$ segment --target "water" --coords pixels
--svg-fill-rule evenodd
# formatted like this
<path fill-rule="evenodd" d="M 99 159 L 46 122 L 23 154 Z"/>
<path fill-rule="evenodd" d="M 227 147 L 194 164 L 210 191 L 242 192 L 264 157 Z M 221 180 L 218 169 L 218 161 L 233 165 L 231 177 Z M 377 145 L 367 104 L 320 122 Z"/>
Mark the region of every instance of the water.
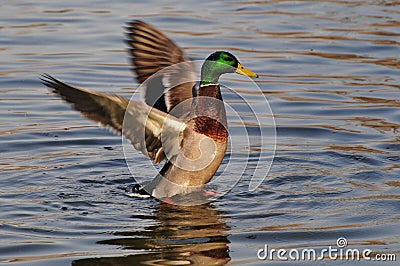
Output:
<path fill-rule="evenodd" d="M 126 265 L 151 264 L 256 265 L 275 264 L 257 259 L 257 251 L 267 245 L 271 248 L 299 249 L 336 247 L 336 239 L 346 237 L 349 248 L 371 249 L 373 254 L 392 253 L 400 256 L 399 226 L 400 120 L 400 47 L 400 3 L 396 1 L 207 1 L 112 1 L 13 1 L 0 2 L 0 122 L 0 264 L 21 265 Z M 250 177 L 246 175 L 231 192 L 215 202 L 197 207 L 180 207 L 161 204 L 155 200 L 130 198 L 123 191 L 133 180 L 123 157 L 121 139 L 82 117 L 40 84 L 37 76 L 44 72 L 78 86 L 129 97 L 136 84 L 131 74 L 123 41 L 122 25 L 130 19 L 141 19 L 163 30 L 193 58 L 202 59 L 215 50 L 228 50 L 234 53 L 244 65 L 261 76 L 257 83 L 268 98 L 277 124 L 277 151 L 269 175 L 260 188 L 251 193 L 247 191 Z M 247 82 L 234 76 L 228 76 L 223 79 L 250 98 L 252 90 L 246 90 Z M 375 265 L 379 262 L 334 260 L 327 258 L 318 265 Z M 279 265 L 310 264 L 310 261 L 280 261 Z M 235 179 L 238 174 L 234 165 L 228 171 Z M 228 93 L 223 91 L 226 101 L 235 104 Z M 146 159 L 138 154 L 137 162 L 142 165 Z M 382 262 L 378 265 L 398 265 L 398 262 Z M 252 104 L 257 105 L 262 99 L 252 97 Z"/>

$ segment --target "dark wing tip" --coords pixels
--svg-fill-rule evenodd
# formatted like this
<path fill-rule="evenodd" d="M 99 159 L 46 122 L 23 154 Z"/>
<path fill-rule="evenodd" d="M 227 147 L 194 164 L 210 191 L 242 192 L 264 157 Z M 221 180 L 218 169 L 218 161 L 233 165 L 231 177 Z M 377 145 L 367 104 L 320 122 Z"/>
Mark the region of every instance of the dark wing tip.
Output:
<path fill-rule="evenodd" d="M 57 90 L 57 84 L 61 82 L 50 75 L 46 73 L 42 73 L 39 78 L 42 84 L 51 89 L 52 89 L 52 92 L 59 93 Z"/>
<path fill-rule="evenodd" d="M 39 78 L 42 84 L 49 88 L 54 93 L 64 96 L 61 90 L 64 87 L 72 87 L 62 82 L 57 79 L 46 73 L 42 73 Z"/>
<path fill-rule="evenodd" d="M 135 19 L 133 20 L 131 20 L 126 23 L 129 27 L 135 27 L 135 26 L 140 24 L 142 25 L 147 24 L 147 23 L 141 20 Z"/>
<path fill-rule="evenodd" d="M 42 84 L 48 86 L 48 87 L 52 87 L 51 84 L 57 83 L 61 82 L 59 81 L 50 75 L 46 73 L 41 73 L 39 79 L 40 79 Z"/>
<path fill-rule="evenodd" d="M 42 73 L 41 75 L 40 73 L 39 79 L 40 79 L 42 84 L 47 86 L 50 83 L 48 82 L 54 81 L 54 78 L 48 74 L 46 73 Z"/>

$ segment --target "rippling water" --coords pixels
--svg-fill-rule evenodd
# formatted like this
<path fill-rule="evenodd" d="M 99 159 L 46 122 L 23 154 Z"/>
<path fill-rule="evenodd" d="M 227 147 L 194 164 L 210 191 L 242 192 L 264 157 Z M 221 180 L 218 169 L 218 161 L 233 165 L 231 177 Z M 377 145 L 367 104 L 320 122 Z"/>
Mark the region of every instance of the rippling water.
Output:
<path fill-rule="evenodd" d="M 271 263 L 257 259 L 257 251 L 267 245 L 272 248 L 299 249 L 336 247 L 336 238 L 345 237 L 349 247 L 362 250 L 368 248 L 375 254 L 390 253 L 400 256 L 399 204 L 400 170 L 400 46 L 400 3 L 396 1 L 202 1 L 137 1 L 22 1 L 0 1 L 0 158 L 0 264 L 27 265 L 127 265 L 147 264 L 260 265 Z M 125 162 L 120 139 L 79 115 L 39 83 L 38 74 L 45 72 L 76 85 L 129 97 L 136 84 L 131 74 L 123 41 L 122 25 L 130 19 L 142 19 L 163 30 L 195 59 L 202 59 L 215 50 L 228 50 L 236 54 L 243 64 L 261 75 L 257 82 L 270 103 L 277 125 L 277 147 L 275 159 L 268 176 L 256 192 L 247 192 L 249 176 L 245 176 L 231 192 L 215 202 L 196 207 L 179 207 L 162 204 L 152 199 L 128 198 L 123 189 L 133 181 Z M 250 97 L 253 91 L 245 89 L 248 83 L 231 76 L 224 78 L 234 88 Z M 348 261 L 324 259 L 318 265 L 365 265 L 365 261 Z M 229 93 L 223 92 L 227 103 L 235 104 Z M 238 175 L 234 164 L 229 170 L 233 178 Z M 279 264 L 306 264 L 311 263 L 287 261 Z M 398 265 L 398 262 L 382 262 L 378 265 Z M 146 159 L 138 155 L 138 164 L 144 163 Z M 253 97 L 253 105 L 263 100 Z"/>

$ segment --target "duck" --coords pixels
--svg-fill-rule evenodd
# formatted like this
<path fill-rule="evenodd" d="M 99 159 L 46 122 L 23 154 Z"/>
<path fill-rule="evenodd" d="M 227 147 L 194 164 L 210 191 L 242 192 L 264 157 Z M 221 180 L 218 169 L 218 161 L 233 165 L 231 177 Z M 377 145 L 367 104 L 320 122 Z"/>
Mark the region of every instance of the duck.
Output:
<path fill-rule="evenodd" d="M 257 79 L 257 74 L 244 67 L 232 53 L 225 51 L 215 51 L 204 60 L 201 67 L 200 80 L 196 81 L 196 70 L 193 62 L 182 49 L 163 33 L 144 21 L 136 20 L 127 23 L 125 31 L 132 68 L 144 96 L 142 101 L 131 100 L 117 95 L 103 93 L 67 84 L 46 73 L 40 75 L 41 82 L 53 92 L 69 103 L 86 118 L 93 120 L 123 135 L 135 148 L 149 158 L 155 164 L 165 161 L 164 165 L 152 181 L 136 186 L 136 190 L 165 201 L 179 195 L 186 195 L 199 191 L 212 179 L 222 162 L 227 148 L 229 135 L 227 124 L 227 119 L 219 82 L 220 75 L 234 73 Z"/>

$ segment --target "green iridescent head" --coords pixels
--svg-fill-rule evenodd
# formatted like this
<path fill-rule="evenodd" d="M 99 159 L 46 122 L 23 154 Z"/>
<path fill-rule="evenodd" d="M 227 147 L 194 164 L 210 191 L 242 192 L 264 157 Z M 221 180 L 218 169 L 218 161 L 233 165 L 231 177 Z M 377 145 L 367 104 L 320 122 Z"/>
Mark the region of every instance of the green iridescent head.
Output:
<path fill-rule="evenodd" d="M 201 73 L 201 85 L 212 84 L 217 84 L 219 79 L 220 75 L 227 73 L 236 73 L 244 75 L 250 77 L 258 77 L 258 75 L 247 69 L 242 66 L 234 55 L 228 52 L 224 51 L 217 51 L 210 55 L 205 61 L 202 66 Z"/>

